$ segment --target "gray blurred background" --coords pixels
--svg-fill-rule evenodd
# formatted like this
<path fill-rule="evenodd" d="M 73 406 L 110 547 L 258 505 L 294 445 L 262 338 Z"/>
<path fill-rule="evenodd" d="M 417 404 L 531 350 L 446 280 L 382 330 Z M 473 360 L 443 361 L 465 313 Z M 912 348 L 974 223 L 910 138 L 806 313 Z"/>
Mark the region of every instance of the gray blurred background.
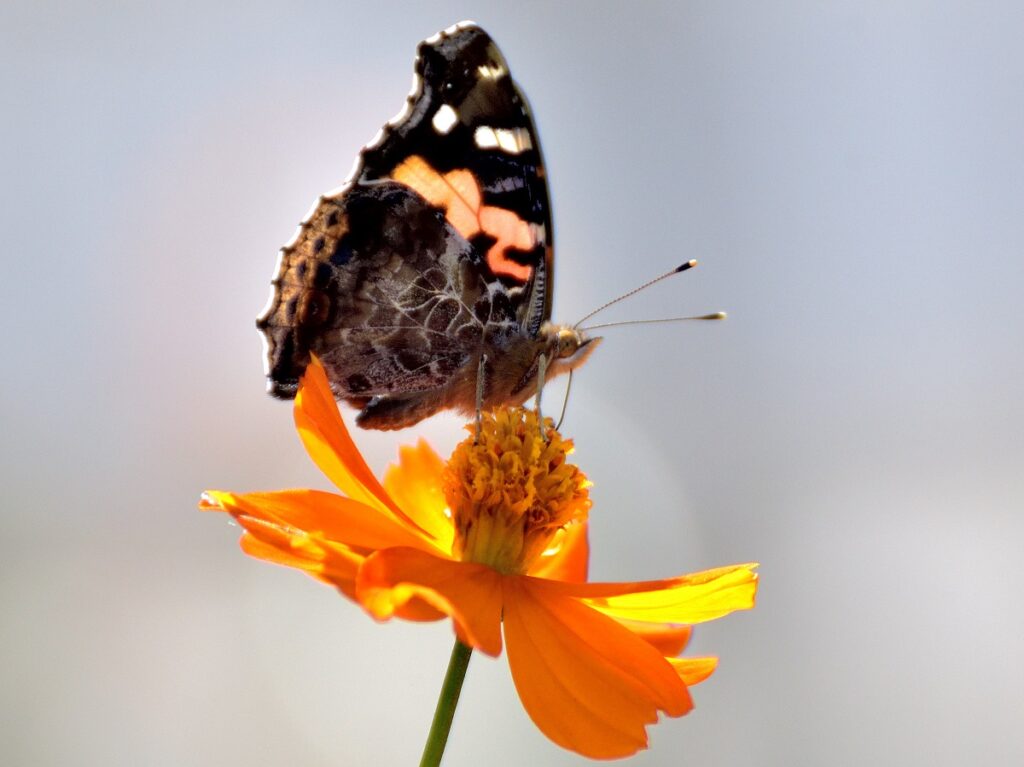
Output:
<path fill-rule="evenodd" d="M 265 303 L 276 254 L 316 196 L 345 179 L 357 151 L 403 103 L 418 40 L 467 16 L 497 39 L 534 106 L 550 173 L 558 251 L 555 317 L 570 323 L 615 294 L 692 257 L 702 266 L 615 308 L 608 321 L 728 309 L 728 322 L 616 329 L 576 380 L 565 427 L 594 486 L 592 577 L 598 580 L 651 578 L 754 558 L 763 564 L 758 608 L 699 629 L 691 651 L 721 656 L 720 671 L 695 691 L 695 712 L 657 725 L 637 765 L 1016 765 L 1024 762 L 1021 564 L 1024 535 L 1024 307 L 1024 9 L 1019 3 L 418 3 L 54 3 L 5 1 L 0 10 L 0 224 L 4 251 L 0 588 L 0 759 L 4 765 L 306 765 L 416 764 L 451 645 L 449 625 L 376 624 L 324 585 L 241 555 L 227 519 L 194 510 L 200 490 L 326 486 L 294 436 L 289 406 L 266 397 L 255 317 Z M 583 761 L 547 742 L 518 704 L 505 661 L 477 657 L 470 671 L 445 765 L 570 765 Z M 421 429 L 444 454 L 460 436 L 460 420 L 438 416 Z M 395 455 L 395 435 L 357 435 L 377 470 Z"/>

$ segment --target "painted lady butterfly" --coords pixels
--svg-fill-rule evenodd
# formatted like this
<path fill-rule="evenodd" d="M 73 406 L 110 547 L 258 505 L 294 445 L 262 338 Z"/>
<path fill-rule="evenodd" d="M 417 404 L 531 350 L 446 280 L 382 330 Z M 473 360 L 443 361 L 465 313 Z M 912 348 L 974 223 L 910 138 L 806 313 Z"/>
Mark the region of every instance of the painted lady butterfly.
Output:
<path fill-rule="evenodd" d="M 312 353 L 322 361 L 336 397 L 360 409 L 356 423 L 366 428 L 397 430 L 449 407 L 469 414 L 475 411 L 479 362 L 483 356 L 483 406 L 521 404 L 536 392 L 541 354 L 546 362 L 545 381 L 582 363 L 598 344 L 575 327 L 550 324 L 553 256 L 550 204 L 538 137 L 526 99 L 511 77 L 505 59 L 487 33 L 471 22 L 460 23 L 423 42 L 418 49 L 413 90 L 405 107 L 361 153 L 349 182 L 319 199 L 291 242 L 281 250 L 270 303 L 256 323 L 266 340 L 268 388 L 277 397 L 292 398 Z"/>

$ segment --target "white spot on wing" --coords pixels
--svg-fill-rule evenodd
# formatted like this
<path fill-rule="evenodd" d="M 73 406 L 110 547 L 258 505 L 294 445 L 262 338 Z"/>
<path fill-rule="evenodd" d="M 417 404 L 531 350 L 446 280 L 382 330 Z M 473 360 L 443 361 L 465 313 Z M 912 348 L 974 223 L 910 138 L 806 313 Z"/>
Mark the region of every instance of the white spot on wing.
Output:
<path fill-rule="evenodd" d="M 474 133 L 474 140 L 479 149 L 493 149 L 499 146 L 497 137 L 494 130 L 487 126 L 479 126 Z"/>
<path fill-rule="evenodd" d="M 515 154 L 528 150 L 532 148 L 532 142 L 529 133 L 520 127 L 515 129 L 502 129 L 497 131 L 499 146 L 508 153 Z"/>
<path fill-rule="evenodd" d="M 474 133 L 474 141 L 479 149 L 499 149 L 505 153 L 515 155 L 533 148 L 531 137 L 527 130 L 520 128 L 511 129 L 499 128 L 495 129 L 488 126 L 479 126 Z"/>
<path fill-rule="evenodd" d="M 538 223 L 530 222 L 529 227 L 530 225 L 531 235 L 534 243 L 541 243 L 546 244 L 546 226 L 542 223 Z"/>
<path fill-rule="evenodd" d="M 458 116 L 456 112 L 450 105 L 444 104 L 438 110 L 435 114 L 432 120 L 432 124 L 436 132 L 443 135 L 447 134 L 454 126 L 458 121 Z"/>
<path fill-rule="evenodd" d="M 478 67 L 477 71 L 480 77 L 484 79 L 497 80 L 507 75 L 509 71 L 500 62 L 492 66 L 485 64 Z"/>

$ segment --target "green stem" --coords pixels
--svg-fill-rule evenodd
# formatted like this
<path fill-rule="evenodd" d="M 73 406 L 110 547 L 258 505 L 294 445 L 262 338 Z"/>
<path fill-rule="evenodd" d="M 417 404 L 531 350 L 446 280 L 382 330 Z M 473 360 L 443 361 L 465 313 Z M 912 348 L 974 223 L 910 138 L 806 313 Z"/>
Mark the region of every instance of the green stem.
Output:
<path fill-rule="evenodd" d="M 445 678 L 440 693 L 430 730 L 420 763 L 420 767 L 439 767 L 443 755 L 461 690 L 473 649 L 456 639 L 451 655 Z"/>

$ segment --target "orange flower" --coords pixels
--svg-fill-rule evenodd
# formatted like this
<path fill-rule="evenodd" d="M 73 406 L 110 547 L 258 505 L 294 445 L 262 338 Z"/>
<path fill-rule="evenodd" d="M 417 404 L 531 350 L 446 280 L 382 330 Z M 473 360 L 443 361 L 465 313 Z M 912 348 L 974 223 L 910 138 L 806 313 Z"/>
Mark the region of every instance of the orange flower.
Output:
<path fill-rule="evenodd" d="M 255 557 L 298 568 L 338 588 L 378 619 L 434 620 L 449 616 L 462 643 L 493 656 L 501 654 L 504 635 L 513 679 L 526 710 L 542 732 L 559 745 L 593 758 L 621 758 L 647 747 L 646 725 L 656 722 L 659 711 L 675 718 L 693 708 L 687 686 L 705 680 L 715 669 L 715 658 L 679 658 L 694 624 L 752 606 L 757 584 L 751 563 L 655 581 L 627 583 L 586 583 L 588 547 L 586 538 L 589 482 L 566 458 L 573 446 L 550 428 L 542 438 L 536 414 L 518 407 L 484 415 L 479 438 L 470 437 L 457 447 L 447 466 L 425 442 L 401 449 L 398 462 L 379 483 L 356 448 L 342 422 L 322 368 L 315 362 L 306 371 L 294 407 L 299 434 L 310 456 L 344 495 L 308 490 L 239 494 L 211 491 L 204 494 L 200 508 L 226 511 L 244 528 L 241 547 Z"/>

